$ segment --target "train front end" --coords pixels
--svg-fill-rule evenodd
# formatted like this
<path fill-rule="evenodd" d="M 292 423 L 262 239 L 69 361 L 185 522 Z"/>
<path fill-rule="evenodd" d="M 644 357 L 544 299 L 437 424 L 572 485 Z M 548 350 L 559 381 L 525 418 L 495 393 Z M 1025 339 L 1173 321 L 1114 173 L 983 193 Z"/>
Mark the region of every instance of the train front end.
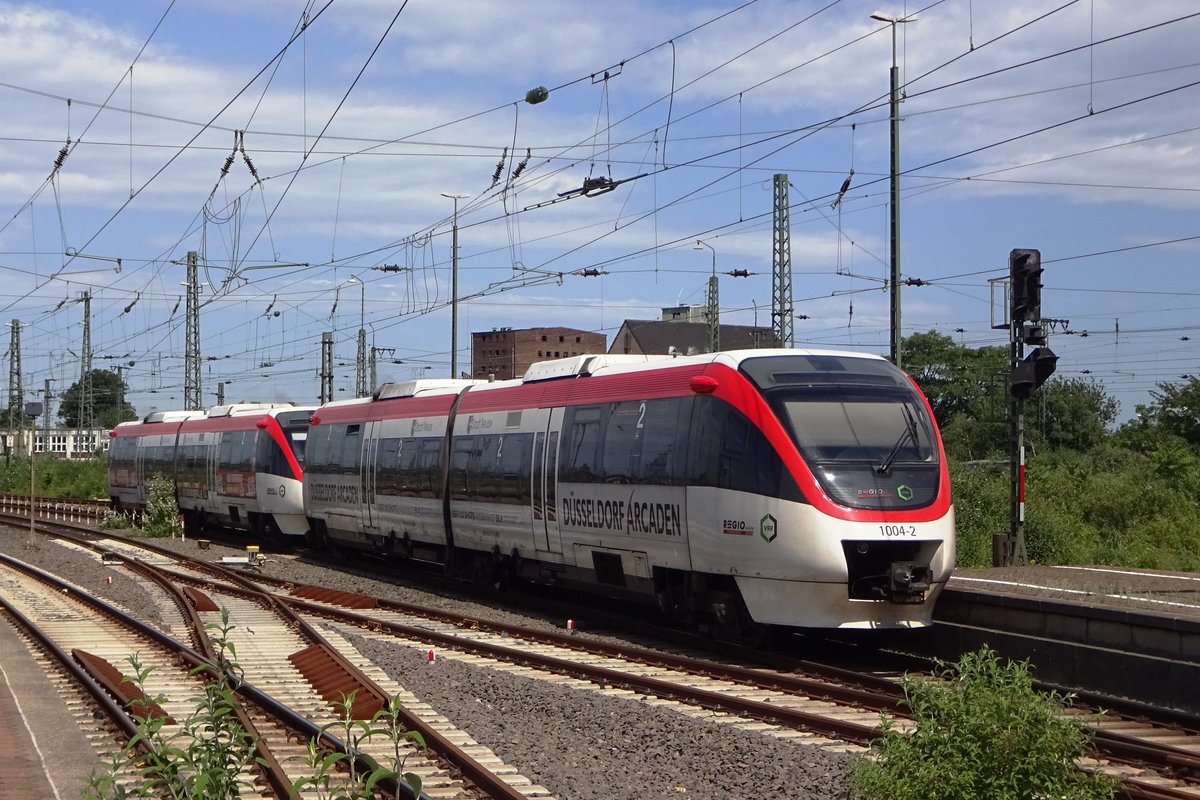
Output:
<path fill-rule="evenodd" d="M 746 352 L 736 362 L 737 375 L 716 382 L 730 398 L 763 434 L 782 462 L 783 479 L 773 499 L 757 494 L 725 493 L 707 526 L 703 514 L 691 518 L 709 528 L 710 535 L 692 539 L 694 566 L 719 570 L 722 562 L 729 565 L 749 615 L 758 623 L 821 628 L 904 628 L 931 625 L 934 604 L 954 565 L 954 516 L 944 450 L 927 401 L 909 377 L 882 358 L 850 353 L 809 353 L 793 350 L 755 356 Z"/>

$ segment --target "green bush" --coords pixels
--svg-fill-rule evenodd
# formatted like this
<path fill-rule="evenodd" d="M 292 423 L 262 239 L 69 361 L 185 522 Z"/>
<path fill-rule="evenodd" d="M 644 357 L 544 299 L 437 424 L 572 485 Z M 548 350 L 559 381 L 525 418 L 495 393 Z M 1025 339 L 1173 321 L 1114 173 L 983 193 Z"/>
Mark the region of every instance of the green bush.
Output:
<path fill-rule="evenodd" d="M 174 484 L 170 479 L 160 474 L 155 474 L 150 481 L 146 511 L 143 520 L 143 531 L 146 536 L 153 538 L 167 538 L 182 535 L 183 528 L 179 510 L 174 495 Z"/>
<path fill-rule="evenodd" d="M 103 456 L 73 460 L 38 455 L 34 464 L 35 492 L 36 496 L 77 499 L 106 497 L 106 475 L 107 459 Z M 27 495 L 29 491 L 30 473 L 30 462 L 28 457 L 0 459 L 0 493 Z"/>
<path fill-rule="evenodd" d="M 1111 800 L 1118 781 L 1102 774 L 1085 772 L 1076 765 L 1090 739 L 1089 734 L 1074 718 L 1063 716 L 1063 706 L 1071 704 L 1071 695 L 1039 694 L 1033 690 L 1027 662 L 1001 664 L 995 652 L 985 647 L 978 652 L 965 654 L 956 665 L 946 666 L 931 678 L 904 678 L 905 703 L 910 707 L 917 729 L 904 734 L 888 716 L 883 719 L 884 736 L 873 745 L 871 754 L 854 759 L 848 781 L 849 797 L 859 800 L 963 800 L 970 797 L 991 800 L 1028 800 L 1039 798 L 1059 800 Z"/>

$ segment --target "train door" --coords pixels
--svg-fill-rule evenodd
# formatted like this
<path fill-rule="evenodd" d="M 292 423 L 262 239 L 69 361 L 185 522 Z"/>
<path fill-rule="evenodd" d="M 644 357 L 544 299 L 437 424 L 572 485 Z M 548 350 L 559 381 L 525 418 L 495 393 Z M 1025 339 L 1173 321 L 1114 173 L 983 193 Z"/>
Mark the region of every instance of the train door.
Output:
<path fill-rule="evenodd" d="M 219 507 L 217 499 L 216 466 L 219 450 L 220 433 L 211 432 L 204 435 L 205 470 L 203 479 L 202 500 L 205 510 L 214 511 Z"/>
<path fill-rule="evenodd" d="M 533 448 L 532 483 L 532 531 L 536 550 L 540 552 L 562 553 L 560 533 L 557 516 L 557 464 L 559 433 L 563 412 L 561 408 L 537 409 Z"/>
<path fill-rule="evenodd" d="M 137 436 L 136 441 L 134 472 L 135 476 L 134 502 L 145 504 L 148 499 L 148 490 L 144 468 L 146 447 L 149 437 Z"/>
<path fill-rule="evenodd" d="M 364 424 L 365 433 L 361 463 L 360 482 L 360 519 L 364 530 L 375 530 L 379 524 L 375 507 L 376 487 L 376 479 L 378 472 L 378 458 L 381 421 L 373 421 Z"/>

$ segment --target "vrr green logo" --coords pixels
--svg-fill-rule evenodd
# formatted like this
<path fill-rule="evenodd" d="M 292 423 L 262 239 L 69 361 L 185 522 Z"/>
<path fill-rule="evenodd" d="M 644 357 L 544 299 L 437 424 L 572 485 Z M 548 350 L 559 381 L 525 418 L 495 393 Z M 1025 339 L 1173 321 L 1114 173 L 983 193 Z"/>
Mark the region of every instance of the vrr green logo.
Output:
<path fill-rule="evenodd" d="M 913 497 L 913 493 L 910 487 L 906 485 L 901 485 L 897 487 L 896 492 L 898 498 L 904 501 L 910 501 Z"/>
<path fill-rule="evenodd" d="M 777 535 L 777 520 L 770 514 L 766 514 L 760 520 L 760 536 L 768 543 L 773 541 Z"/>

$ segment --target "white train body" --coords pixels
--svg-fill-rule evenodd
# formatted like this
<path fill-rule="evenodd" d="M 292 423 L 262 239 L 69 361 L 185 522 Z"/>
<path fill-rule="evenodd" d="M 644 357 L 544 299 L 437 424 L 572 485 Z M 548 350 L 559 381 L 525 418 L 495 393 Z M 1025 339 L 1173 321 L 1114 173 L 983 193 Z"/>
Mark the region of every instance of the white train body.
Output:
<path fill-rule="evenodd" d="M 308 528 L 303 506 L 302 463 L 309 420 L 314 409 L 285 404 L 239 404 L 214 407 L 206 411 L 155 412 L 140 421 L 121 423 L 113 430 L 109 456 L 108 485 L 113 508 L 134 512 L 143 511 L 148 501 L 149 483 L 154 474 L 165 475 L 173 484 L 178 505 L 188 529 L 200 530 L 206 522 L 216 522 L 263 536 L 303 537 Z"/>
<path fill-rule="evenodd" d="M 934 603 L 955 562 L 953 513 L 944 453 L 927 403 L 908 377 L 877 356 L 804 350 L 754 350 L 686 357 L 585 356 L 534 365 L 523 379 L 503 382 L 418 381 L 381 387 L 374 398 L 335 402 L 319 408 L 310 428 L 304 503 L 314 539 L 348 547 L 438 561 L 489 582 L 508 576 L 578 586 L 614 596 L 649 599 L 670 615 L 715 626 L 741 627 L 748 622 L 794 627 L 919 627 L 930 623 Z"/>

